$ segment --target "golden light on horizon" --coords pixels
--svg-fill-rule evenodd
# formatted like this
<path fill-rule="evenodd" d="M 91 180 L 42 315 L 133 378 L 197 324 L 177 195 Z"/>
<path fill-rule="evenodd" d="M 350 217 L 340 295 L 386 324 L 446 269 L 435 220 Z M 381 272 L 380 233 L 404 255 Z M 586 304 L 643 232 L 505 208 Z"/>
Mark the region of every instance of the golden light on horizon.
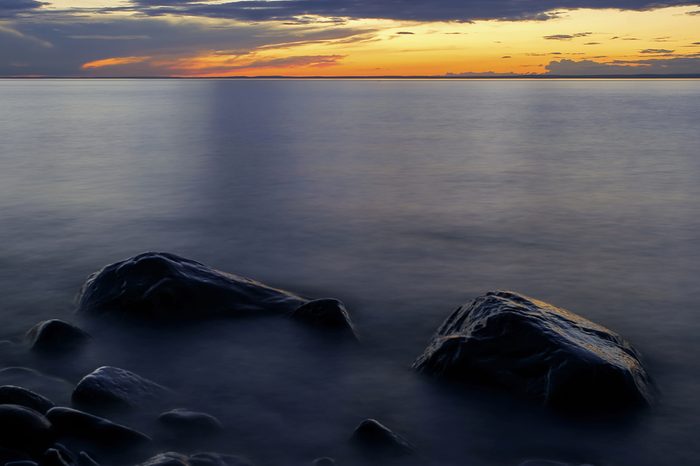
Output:
<path fill-rule="evenodd" d="M 215 46 L 175 46 L 158 48 L 150 44 L 146 35 L 103 36 L 80 36 L 84 39 L 132 39 L 142 37 L 142 50 L 132 50 L 123 55 L 105 54 L 81 63 L 81 69 L 97 75 L 138 73 L 145 69 L 166 76 L 194 77 L 235 76 L 440 76 L 451 74 L 539 74 L 545 72 L 550 63 L 562 60 L 636 66 L 645 60 L 665 60 L 700 57 L 700 15 L 693 14 L 699 7 L 685 6 L 644 10 L 590 9 L 560 10 L 549 20 L 449 22 L 420 22 L 374 19 L 346 19 L 341 22 L 330 22 L 316 16 L 310 21 L 268 21 L 258 23 L 224 19 L 166 15 L 146 18 L 151 22 L 163 24 L 194 24 L 203 31 L 250 28 L 250 36 L 262 43 L 270 36 L 269 42 L 241 49 L 235 40 L 223 40 Z M 51 0 L 45 8 L 51 9 L 126 5 L 126 1 L 81 0 L 77 1 Z M 107 13 L 85 13 L 89 21 L 100 22 L 105 17 L 136 21 L 142 18 L 133 13 L 118 10 Z M 96 55 L 101 45 L 95 41 Z M 264 29 L 254 27 L 264 23 Z"/>

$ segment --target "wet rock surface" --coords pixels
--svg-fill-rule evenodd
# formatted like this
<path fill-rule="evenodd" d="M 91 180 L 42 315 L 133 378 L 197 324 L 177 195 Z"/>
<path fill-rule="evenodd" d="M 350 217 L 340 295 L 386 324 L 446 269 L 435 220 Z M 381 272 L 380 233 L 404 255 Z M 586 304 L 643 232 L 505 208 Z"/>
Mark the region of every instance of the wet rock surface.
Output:
<path fill-rule="evenodd" d="M 10 385 L 0 386 L 0 404 L 11 404 L 23 406 L 34 410 L 42 414 L 44 414 L 54 406 L 53 402 L 47 398 L 32 391 L 21 387 Z"/>
<path fill-rule="evenodd" d="M 86 343 L 90 340 L 90 335 L 78 327 L 64 321 L 57 319 L 51 319 L 39 323 L 27 332 L 26 337 L 32 349 L 44 352 L 51 352 L 55 351 L 59 352 L 78 348 Z"/>
<path fill-rule="evenodd" d="M 40 413 L 24 406 L 5 404 L 0 406 L 0 447 L 10 450 L 13 450 L 30 455 L 38 455 L 45 451 L 53 442 L 54 434 L 51 428 L 51 423 Z"/>
<path fill-rule="evenodd" d="M 74 389 L 72 396 L 74 402 L 82 405 L 102 407 L 108 407 L 135 408 L 167 397 L 171 394 L 168 389 L 156 383 L 127 370 L 109 366 L 103 366 L 82 378 Z"/>
<path fill-rule="evenodd" d="M 494 384 L 526 394 L 552 406 L 582 411 L 589 410 L 622 409 L 633 406 L 645 406 L 652 403 L 652 385 L 636 351 L 620 336 L 608 329 L 564 309 L 513 292 L 497 291 L 488 293 L 457 309 L 442 325 L 426 350 L 415 362 L 413 367 L 420 372 L 473 382 Z"/>
<path fill-rule="evenodd" d="M 271 287 L 251 279 L 220 271 L 195 261 L 168 253 L 147 252 L 107 266 L 90 277 L 84 285 L 79 300 L 79 311 L 91 315 L 112 315 L 159 321 L 169 321 L 202 319 L 216 317 L 231 317 L 273 312 L 290 312 L 307 300 L 290 292 Z"/>
<path fill-rule="evenodd" d="M 354 444 L 364 450 L 380 454 L 404 455 L 413 453 L 415 449 L 409 442 L 375 419 L 366 419 L 360 423 L 353 433 L 351 439 Z"/>
<path fill-rule="evenodd" d="M 312 326 L 345 334 L 357 339 L 354 327 L 351 321 L 349 314 L 344 305 L 341 301 L 333 298 L 324 298 L 310 301 L 302 305 L 292 312 L 291 317 L 296 320 Z"/>
<path fill-rule="evenodd" d="M 67 407 L 58 407 L 50 409 L 46 416 L 51 423 L 54 431 L 61 436 L 82 439 L 102 447 L 117 448 L 139 447 L 149 443 L 151 439 L 147 436 L 133 429 L 112 422 L 104 418 Z"/>
<path fill-rule="evenodd" d="M 224 455 L 216 453 L 197 453 L 189 456 L 184 454 L 173 452 L 167 452 L 156 455 L 138 466 L 254 466 L 254 464 L 243 458 L 231 455 Z"/>

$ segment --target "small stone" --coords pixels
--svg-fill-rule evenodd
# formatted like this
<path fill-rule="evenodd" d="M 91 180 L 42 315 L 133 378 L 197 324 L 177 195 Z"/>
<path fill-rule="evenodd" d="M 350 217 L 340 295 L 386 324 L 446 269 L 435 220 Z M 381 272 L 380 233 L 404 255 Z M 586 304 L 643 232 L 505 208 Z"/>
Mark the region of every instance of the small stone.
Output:
<path fill-rule="evenodd" d="M 336 466 L 336 462 L 333 458 L 327 457 L 316 458 L 312 463 L 312 466 Z"/>
<path fill-rule="evenodd" d="M 91 338 L 89 334 L 81 329 L 71 324 L 61 320 L 55 319 L 40 322 L 27 332 L 26 337 L 30 344 L 33 350 L 46 351 L 62 351 L 76 348 L 84 344 Z"/>
<path fill-rule="evenodd" d="M 83 451 L 81 451 L 78 456 L 78 458 L 77 462 L 78 466 L 100 466 L 90 455 Z"/>
<path fill-rule="evenodd" d="M 351 438 L 353 442 L 359 446 L 376 450 L 398 454 L 408 454 L 414 452 L 414 447 L 407 441 L 399 435 L 395 433 L 375 419 L 366 419 L 356 428 Z"/>
<path fill-rule="evenodd" d="M 158 384 L 129 371 L 114 367 L 104 366 L 97 369 L 83 378 L 74 389 L 72 396 L 73 401 L 77 403 L 92 406 L 134 408 L 158 400 L 169 394 L 169 390 Z"/>
<path fill-rule="evenodd" d="M 48 411 L 47 416 L 57 434 L 83 439 L 102 447 L 119 448 L 128 448 L 139 447 L 150 442 L 150 438 L 144 434 L 130 428 L 112 422 L 106 419 L 74 409 L 65 407 L 56 407 Z"/>
<path fill-rule="evenodd" d="M 339 300 L 331 298 L 323 298 L 310 301 L 297 308 L 291 315 L 292 319 L 320 328 L 344 333 L 356 339 L 356 334 L 348 312 L 343 303 Z"/>
<path fill-rule="evenodd" d="M 10 385 L 0 386 L 0 404 L 13 404 L 27 407 L 36 411 L 44 415 L 50 408 L 54 407 L 54 403 L 48 399 L 30 390 L 21 387 Z"/>
<path fill-rule="evenodd" d="M 161 424 L 173 430 L 191 435 L 207 435 L 219 432 L 223 430 L 223 426 L 219 420 L 213 416 L 205 413 L 191 411 L 184 409 L 175 409 L 170 411 L 162 413 L 158 419 Z"/>
<path fill-rule="evenodd" d="M 8 449 L 15 450 L 32 455 L 38 455 L 42 453 L 52 444 L 54 435 L 51 429 L 51 423 L 40 413 L 32 409 L 23 406 L 8 404 L 4 404 L 0 406 L 0 446 Z"/>

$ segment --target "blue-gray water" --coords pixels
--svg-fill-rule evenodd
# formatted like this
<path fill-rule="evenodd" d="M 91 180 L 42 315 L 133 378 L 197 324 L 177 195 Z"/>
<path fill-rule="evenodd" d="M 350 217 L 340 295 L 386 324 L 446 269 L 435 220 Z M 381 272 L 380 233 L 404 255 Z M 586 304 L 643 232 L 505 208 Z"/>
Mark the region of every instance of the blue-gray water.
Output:
<path fill-rule="evenodd" d="M 228 426 L 227 437 L 204 447 L 243 453 L 265 465 L 300 465 L 327 454 L 353 464 L 346 437 L 364 417 L 377 417 L 416 443 L 424 465 L 510 465 L 534 457 L 608 465 L 696 465 L 700 454 L 696 437 L 700 422 L 700 313 L 700 81 L 431 81 L 1 80 L 0 85 L 0 338 L 14 339 L 38 320 L 53 317 L 72 319 L 73 298 L 86 275 L 104 265 L 145 250 L 166 250 L 308 295 L 340 297 L 347 303 L 363 340 L 359 348 L 319 340 L 285 323 L 271 319 L 198 326 L 184 331 L 94 329 L 96 340 L 85 353 L 60 364 L 3 349 L 0 364 L 29 364 L 72 381 L 101 364 L 119 365 L 177 389 L 183 405 L 214 413 Z M 558 419 L 504 397 L 448 389 L 407 369 L 436 328 L 455 306 L 491 289 L 513 289 L 572 310 L 622 333 L 643 353 L 662 395 L 658 407 L 632 422 L 590 425 Z M 151 413 L 127 420 L 148 431 Z"/>

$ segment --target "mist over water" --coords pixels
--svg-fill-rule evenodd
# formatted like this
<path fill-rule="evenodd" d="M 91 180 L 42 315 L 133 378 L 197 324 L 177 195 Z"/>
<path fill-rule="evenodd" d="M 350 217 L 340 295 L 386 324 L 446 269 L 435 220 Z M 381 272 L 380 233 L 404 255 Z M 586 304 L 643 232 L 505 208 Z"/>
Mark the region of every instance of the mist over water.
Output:
<path fill-rule="evenodd" d="M 53 317 L 76 321 L 96 337 L 84 352 L 67 359 L 41 358 L 9 349 L 0 350 L 0 366 L 27 365 L 72 382 L 105 363 L 128 369 L 175 389 L 178 406 L 207 411 L 219 417 L 228 428 L 226 436 L 192 448 L 244 454 L 264 465 L 302 465 L 319 456 L 335 456 L 341 465 L 360 463 L 346 443 L 353 428 L 365 417 L 377 417 L 413 442 L 421 454 L 418 465 L 515 465 L 528 457 L 604 465 L 691 465 L 698 460 L 700 319 L 700 81 L 548 81 L 0 80 L 0 339 L 16 339 L 37 321 Z M 443 319 L 457 306 L 492 289 L 512 289 L 571 310 L 622 333 L 642 353 L 661 392 L 659 406 L 636 419 L 600 425 L 567 421 L 504 395 L 448 386 L 412 372 L 409 367 Z M 362 340 L 361 345 L 346 344 L 275 318 L 203 323 L 185 328 L 138 328 L 81 321 L 73 315 L 75 295 L 86 276 L 104 265 L 147 250 L 168 251 L 309 296 L 342 298 L 350 311 Z M 149 432 L 154 430 L 154 413 L 116 414 L 116 418 Z M 184 439 L 161 440 L 177 451 L 190 448 Z"/>

